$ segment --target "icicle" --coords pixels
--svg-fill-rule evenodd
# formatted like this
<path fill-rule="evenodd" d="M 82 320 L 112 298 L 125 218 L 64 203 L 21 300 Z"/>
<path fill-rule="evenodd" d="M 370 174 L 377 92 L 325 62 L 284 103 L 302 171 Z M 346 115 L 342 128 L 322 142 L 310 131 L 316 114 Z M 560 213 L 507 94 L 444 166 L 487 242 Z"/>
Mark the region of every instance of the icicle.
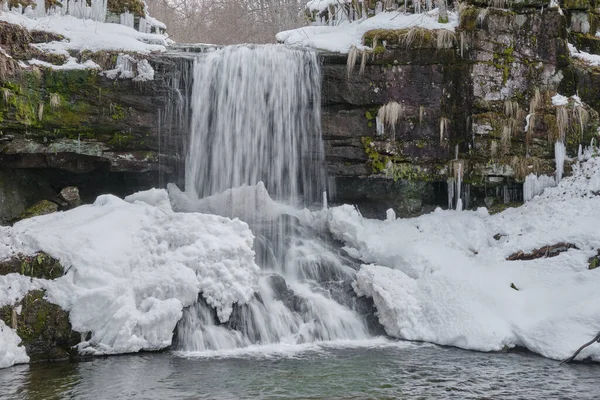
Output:
<path fill-rule="evenodd" d="M 328 208 L 327 191 L 323 191 L 322 198 L 323 210 L 327 210 Z"/>
<path fill-rule="evenodd" d="M 556 175 L 556 181 L 557 185 L 561 180 L 564 172 L 564 164 L 566 156 L 566 149 L 564 143 L 558 140 L 555 144 L 555 153 Z"/>
<path fill-rule="evenodd" d="M 458 165 L 457 177 L 456 182 L 456 195 L 457 201 L 456 210 L 461 211 L 462 211 L 463 208 L 461 196 L 462 174 L 463 174 L 462 167 L 462 163 L 459 162 Z"/>
<path fill-rule="evenodd" d="M 528 175 L 525 179 L 523 186 L 523 198 L 524 202 L 527 202 L 543 192 L 545 188 L 550 187 L 556 186 L 556 181 L 554 177 L 545 175 L 537 176 L 533 173 Z"/>
<path fill-rule="evenodd" d="M 396 220 L 396 215 L 395 211 L 391 208 L 386 211 L 386 221 L 392 221 Z"/>
<path fill-rule="evenodd" d="M 127 11 L 124 13 L 120 14 L 120 24 L 129 27 L 133 29 L 134 27 L 134 15 Z"/>
<path fill-rule="evenodd" d="M 579 144 L 578 151 L 578 161 L 583 161 L 583 151 L 582 146 L 583 145 Z"/>
<path fill-rule="evenodd" d="M 379 136 L 383 136 L 385 132 L 384 124 L 382 120 L 381 120 L 379 116 L 377 116 L 376 119 L 376 125 L 377 135 Z"/>
<path fill-rule="evenodd" d="M 447 179 L 447 189 L 448 205 L 448 209 L 452 209 L 453 208 L 454 194 L 454 186 L 455 182 L 454 178 L 451 177 Z"/>

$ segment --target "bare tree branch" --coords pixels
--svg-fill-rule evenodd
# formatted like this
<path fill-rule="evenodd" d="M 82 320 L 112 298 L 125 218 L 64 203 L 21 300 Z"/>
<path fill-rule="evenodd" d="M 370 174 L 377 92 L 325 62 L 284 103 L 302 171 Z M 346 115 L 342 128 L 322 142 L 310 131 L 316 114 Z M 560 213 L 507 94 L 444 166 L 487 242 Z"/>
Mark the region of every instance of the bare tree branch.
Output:
<path fill-rule="evenodd" d="M 569 358 L 561 362 L 560 365 L 567 363 L 571 363 L 583 349 L 591 345 L 596 342 L 600 342 L 600 333 L 598 333 L 592 340 L 588 342 L 583 345 Z"/>

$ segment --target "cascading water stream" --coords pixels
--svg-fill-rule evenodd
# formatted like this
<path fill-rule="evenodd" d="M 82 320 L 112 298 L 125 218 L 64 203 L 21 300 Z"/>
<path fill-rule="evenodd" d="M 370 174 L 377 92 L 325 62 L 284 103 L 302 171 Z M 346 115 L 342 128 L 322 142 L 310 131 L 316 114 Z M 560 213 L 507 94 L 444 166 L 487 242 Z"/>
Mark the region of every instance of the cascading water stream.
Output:
<path fill-rule="evenodd" d="M 171 186 L 172 200 L 175 208 L 186 211 L 200 211 L 241 218 L 249 224 L 255 236 L 256 259 L 262 271 L 255 297 L 247 304 L 236 306 L 230 320 L 223 324 L 202 298 L 186 310 L 177 328 L 176 341 L 178 349 L 186 351 L 226 350 L 259 344 L 285 343 L 292 344 L 324 340 L 366 339 L 379 328 L 373 317 L 373 307 L 369 300 L 356 297 L 351 286 L 357 266 L 354 261 L 343 256 L 325 236 L 302 224 L 299 219 L 282 211 L 289 210 L 292 215 L 297 208 L 316 204 L 326 189 L 320 123 L 320 71 L 315 53 L 276 45 L 232 46 L 199 56 L 195 59 L 190 140 L 186 163 L 186 197 Z"/>
<path fill-rule="evenodd" d="M 231 46 L 198 58 L 194 66 L 191 137 L 186 165 L 186 189 L 201 198 L 243 185 L 253 185 L 262 181 L 273 198 L 302 205 L 319 199 L 325 183 L 322 162 L 323 154 L 320 127 L 320 74 L 315 52 L 288 49 L 282 46 Z"/>

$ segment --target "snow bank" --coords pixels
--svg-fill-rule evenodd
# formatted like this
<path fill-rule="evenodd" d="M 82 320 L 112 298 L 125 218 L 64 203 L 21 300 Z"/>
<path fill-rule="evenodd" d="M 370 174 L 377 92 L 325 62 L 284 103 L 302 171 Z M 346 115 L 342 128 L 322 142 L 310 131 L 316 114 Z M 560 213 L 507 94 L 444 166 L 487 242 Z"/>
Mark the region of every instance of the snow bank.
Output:
<path fill-rule="evenodd" d="M 592 158 L 575 167 L 573 176 L 564 178 L 557 187 L 550 188 L 521 207 L 490 216 L 485 209 L 461 212 L 437 210 L 433 213 L 416 218 L 381 221 L 365 219 L 351 206 L 343 206 L 330 209 L 329 226 L 335 237 L 345 242 L 349 252 L 374 265 L 364 265 L 358 274 L 355 289 L 358 294 L 372 297 L 378 310 L 379 319 L 390 335 L 400 338 L 419 340 L 477 350 L 492 351 L 519 345 L 548 358 L 565 359 L 600 331 L 600 309 L 596 306 L 600 300 L 600 269 L 588 270 L 588 260 L 600 246 L 600 237 L 597 232 L 600 225 L 600 197 L 595 194 L 600 188 L 600 159 Z M 571 249 L 555 257 L 526 261 L 505 261 L 508 256 L 518 251 L 527 252 L 560 242 L 574 243 L 579 249 Z M 594 344 L 581 353 L 580 358 L 591 357 L 600 362 L 600 344 Z"/>
<path fill-rule="evenodd" d="M 438 23 L 439 10 L 435 9 L 429 12 L 420 14 L 406 14 L 399 12 L 382 12 L 373 17 L 353 22 L 344 21 L 337 26 L 310 26 L 281 32 L 276 35 L 277 41 L 288 45 L 309 47 L 347 54 L 352 45 L 362 49 L 362 38 L 366 32 L 376 29 L 407 29 L 415 27 L 419 27 L 432 30 L 437 29 L 446 29 L 454 32 L 459 23 L 458 14 L 448 11 L 449 23 Z"/>
<path fill-rule="evenodd" d="M 46 289 L 48 299 L 70 313 L 70 320 L 75 331 L 92 333 L 89 343 L 80 344 L 80 351 L 107 354 L 159 349 L 170 345 L 174 328 L 181 316 L 183 308 L 195 302 L 200 292 L 216 310 L 221 322 L 228 321 L 234 302 L 245 303 L 251 299 L 258 281 L 259 267 L 254 263 L 253 236 L 245 223 L 216 216 L 191 213 L 177 213 L 172 211 L 165 190 L 153 190 L 129 196 L 126 201 L 110 195 L 99 196 L 94 204 L 22 221 L 0 232 L 1 248 L 30 253 L 41 250 L 60 260 L 68 272 L 56 281 L 34 280 L 31 285 L 15 286 L 23 277 L 0 277 L 0 302 L 12 303 L 35 285 Z"/>

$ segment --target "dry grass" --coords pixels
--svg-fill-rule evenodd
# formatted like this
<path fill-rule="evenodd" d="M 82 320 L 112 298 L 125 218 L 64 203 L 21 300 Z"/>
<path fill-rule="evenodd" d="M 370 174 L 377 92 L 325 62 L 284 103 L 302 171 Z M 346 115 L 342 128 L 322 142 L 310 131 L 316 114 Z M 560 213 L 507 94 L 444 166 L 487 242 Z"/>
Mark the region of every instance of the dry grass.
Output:
<path fill-rule="evenodd" d="M 348 53 L 347 62 L 347 68 L 348 80 L 350 77 L 354 69 L 359 56 L 360 52 L 355 46 L 352 46 L 349 51 Z"/>
<path fill-rule="evenodd" d="M 395 140 L 395 132 L 396 126 L 401 119 L 405 117 L 405 107 L 397 102 L 390 102 L 379 108 L 378 112 L 377 117 L 381 123 L 388 127 L 391 131 L 391 136 L 392 140 Z"/>
<path fill-rule="evenodd" d="M 569 124 L 569 118 L 568 111 L 566 106 L 557 106 L 556 109 L 556 120 L 558 129 L 558 133 L 559 137 L 555 139 L 557 140 L 564 141 Z M 549 138 L 550 141 L 554 138 Z"/>
<path fill-rule="evenodd" d="M 51 93 L 49 99 L 50 106 L 53 111 L 54 111 L 59 107 L 60 107 L 61 102 L 60 97 L 57 93 Z"/>
<path fill-rule="evenodd" d="M 456 41 L 456 37 L 455 32 L 445 29 L 441 29 L 436 31 L 437 41 L 437 49 L 446 49 L 453 48 Z"/>
<path fill-rule="evenodd" d="M 38 108 L 37 115 L 39 121 L 41 121 L 43 119 L 44 111 L 44 104 L 45 103 L 41 102 L 38 104 Z"/>
<path fill-rule="evenodd" d="M 498 144 L 496 140 L 492 140 L 490 146 L 490 150 L 491 158 L 493 159 L 497 158 L 498 154 Z"/>

